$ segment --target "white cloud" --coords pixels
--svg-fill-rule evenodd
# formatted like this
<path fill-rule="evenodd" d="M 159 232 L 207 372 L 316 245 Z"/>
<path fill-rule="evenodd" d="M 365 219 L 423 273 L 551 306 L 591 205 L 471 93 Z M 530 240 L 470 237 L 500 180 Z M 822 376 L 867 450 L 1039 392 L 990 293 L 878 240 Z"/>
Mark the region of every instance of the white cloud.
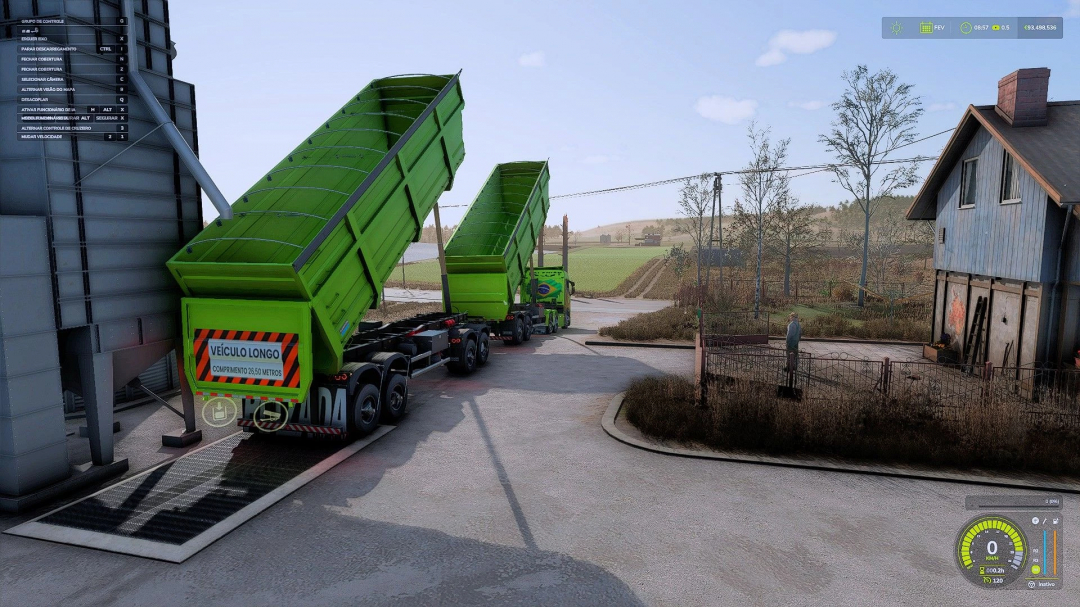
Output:
<path fill-rule="evenodd" d="M 933 112 L 942 111 L 954 110 L 958 106 L 952 102 L 946 102 L 944 103 L 933 103 L 927 106 L 927 111 Z"/>
<path fill-rule="evenodd" d="M 695 105 L 695 110 L 702 116 L 708 119 L 729 124 L 735 124 L 753 116 L 759 104 L 756 100 L 749 99 L 739 100 L 731 97 L 719 96 L 712 96 L 699 98 Z"/>
<path fill-rule="evenodd" d="M 836 32 L 828 30 L 807 30 L 803 31 L 787 30 L 780 30 L 768 41 L 768 50 L 756 59 L 755 64 L 762 67 L 775 65 L 784 62 L 787 58 L 787 54 L 809 54 L 828 47 L 834 43 L 837 37 Z"/>
<path fill-rule="evenodd" d="M 1067 18 L 1080 18 L 1080 0 L 1068 0 L 1068 7 L 1063 16 Z"/>
<path fill-rule="evenodd" d="M 518 61 L 519 65 L 526 67 L 543 67 L 545 64 L 545 54 L 541 51 L 534 52 L 525 54 L 519 57 Z"/>
<path fill-rule="evenodd" d="M 792 101 L 787 103 L 789 107 L 795 107 L 811 111 L 820 109 L 825 106 L 825 102 L 818 100 L 809 100 L 811 101 L 799 102 Z"/>

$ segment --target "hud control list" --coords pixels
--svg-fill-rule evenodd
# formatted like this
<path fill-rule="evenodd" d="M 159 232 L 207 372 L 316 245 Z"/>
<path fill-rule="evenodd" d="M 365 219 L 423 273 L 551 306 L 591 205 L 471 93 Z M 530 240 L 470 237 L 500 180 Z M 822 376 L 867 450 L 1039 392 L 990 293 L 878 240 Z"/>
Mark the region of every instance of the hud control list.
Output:
<path fill-rule="evenodd" d="M 62 18 L 38 18 L 21 20 L 17 26 L 18 121 L 18 140 L 41 140 L 60 139 L 74 135 L 121 142 L 128 141 L 128 37 L 126 31 L 126 18 L 121 17 L 113 24 L 92 28 L 79 24 L 78 32 Z"/>

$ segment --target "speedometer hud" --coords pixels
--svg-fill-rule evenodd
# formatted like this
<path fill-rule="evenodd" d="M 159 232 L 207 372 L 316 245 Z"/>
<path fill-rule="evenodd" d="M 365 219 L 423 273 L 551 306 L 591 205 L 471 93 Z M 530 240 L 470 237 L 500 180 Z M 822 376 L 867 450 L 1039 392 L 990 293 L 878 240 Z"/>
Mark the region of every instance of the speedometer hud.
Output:
<path fill-rule="evenodd" d="M 960 530 L 955 541 L 955 560 L 963 576 L 975 585 L 990 589 L 1056 590 L 1062 587 L 1062 559 L 1063 521 L 1060 498 L 1056 496 L 972 496 L 967 499 L 968 510 L 990 510 L 971 519 Z"/>

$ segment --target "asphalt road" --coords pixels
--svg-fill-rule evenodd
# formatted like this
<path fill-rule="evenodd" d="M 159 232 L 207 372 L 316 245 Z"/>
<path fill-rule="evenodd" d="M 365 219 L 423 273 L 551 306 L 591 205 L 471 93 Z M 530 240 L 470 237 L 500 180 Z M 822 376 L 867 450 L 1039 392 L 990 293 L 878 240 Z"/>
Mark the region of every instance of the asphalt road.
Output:
<path fill-rule="evenodd" d="M 588 329 L 579 328 L 514 347 L 495 345 L 489 365 L 468 379 L 434 373 L 414 381 L 411 411 L 399 428 L 180 565 L 0 535 L 0 605 L 424 605 L 895 605 L 1080 604 L 1079 581 L 1070 580 L 1071 554 L 1080 554 L 1076 496 L 1066 497 L 1064 539 L 1065 591 L 1035 595 L 977 589 L 961 578 L 951 560 L 955 535 L 971 515 L 963 509 L 965 495 L 1004 492 L 982 487 L 669 457 L 636 449 L 607 437 L 599 422 L 611 398 L 634 376 L 650 373 L 691 371 L 693 351 L 585 347 Z M 575 322 L 583 328 L 608 321 L 618 308 L 648 309 L 654 302 L 593 302 L 606 308 L 591 314 L 575 308 Z M 22 519 L 0 519 L 5 529 Z"/>

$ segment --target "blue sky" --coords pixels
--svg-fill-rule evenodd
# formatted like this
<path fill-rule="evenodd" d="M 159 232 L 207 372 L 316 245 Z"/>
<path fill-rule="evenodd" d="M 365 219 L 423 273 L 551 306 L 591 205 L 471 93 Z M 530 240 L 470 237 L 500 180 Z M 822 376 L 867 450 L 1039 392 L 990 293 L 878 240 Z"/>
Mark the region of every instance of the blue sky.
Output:
<path fill-rule="evenodd" d="M 889 67 L 923 96 L 927 111 L 918 128 L 923 135 L 954 127 L 966 105 L 994 103 L 997 79 L 1020 67 L 1050 67 L 1050 99 L 1080 99 L 1080 0 L 1009 2 L 952 2 L 944 13 L 938 1 L 820 2 L 756 0 L 752 2 L 408 2 L 188 0 L 170 3 L 177 77 L 196 84 L 201 158 L 227 197 L 233 201 L 348 98 L 374 78 L 401 73 L 462 73 L 466 156 L 453 190 L 441 197 L 441 205 L 468 204 L 496 162 L 551 158 L 552 194 L 584 191 L 741 167 L 747 162 L 746 125 L 751 118 L 792 140 L 789 155 L 792 165 L 831 161 L 816 137 L 827 129 L 833 115 L 828 105 L 841 95 L 840 72 L 864 62 L 873 70 Z M 881 40 L 880 21 L 883 16 L 1065 16 L 1064 40 Z M 549 223 L 568 212 L 573 230 L 621 220 L 676 216 L 676 185 L 610 195 L 552 201 Z M 846 195 L 825 173 L 794 179 L 792 188 L 805 202 L 834 204 Z M 912 154 L 937 154 L 947 134 L 904 149 Z M 465 209 L 446 209 L 443 220 L 454 224 Z M 737 194 L 733 179 L 724 185 L 727 205 Z M 217 215 L 207 202 L 206 218 Z"/>

